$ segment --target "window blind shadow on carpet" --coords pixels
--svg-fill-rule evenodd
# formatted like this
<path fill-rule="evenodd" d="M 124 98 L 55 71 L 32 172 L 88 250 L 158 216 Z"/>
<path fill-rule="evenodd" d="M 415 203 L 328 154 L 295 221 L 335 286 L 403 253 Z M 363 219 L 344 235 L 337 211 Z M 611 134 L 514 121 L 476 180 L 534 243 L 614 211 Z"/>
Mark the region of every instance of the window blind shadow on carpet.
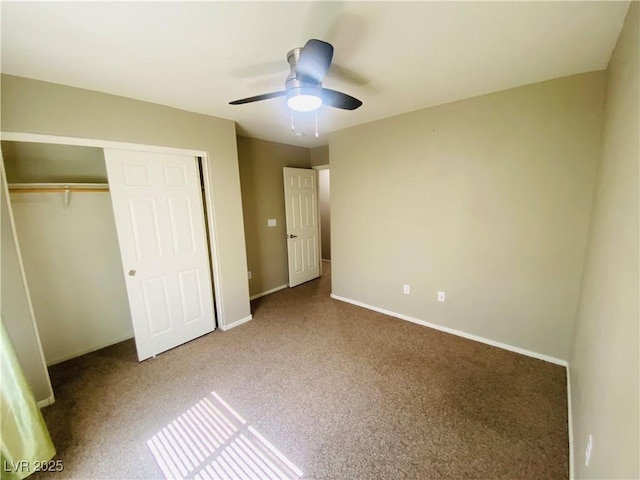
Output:
<path fill-rule="evenodd" d="M 275 480 L 284 479 L 300 479 L 304 473 L 289 460 L 240 415 L 236 412 L 215 392 L 209 394 L 164 427 L 147 441 L 147 446 L 166 479 L 238 479 L 267 478 Z"/>

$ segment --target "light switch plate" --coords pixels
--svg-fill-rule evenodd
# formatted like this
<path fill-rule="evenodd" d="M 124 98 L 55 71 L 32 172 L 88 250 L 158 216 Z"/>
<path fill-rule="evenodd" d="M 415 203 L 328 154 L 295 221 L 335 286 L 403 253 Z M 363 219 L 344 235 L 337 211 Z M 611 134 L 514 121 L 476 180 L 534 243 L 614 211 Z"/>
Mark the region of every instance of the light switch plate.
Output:
<path fill-rule="evenodd" d="M 267 227 L 276 227 L 277 225 L 277 219 L 268 219 L 267 223 Z"/>

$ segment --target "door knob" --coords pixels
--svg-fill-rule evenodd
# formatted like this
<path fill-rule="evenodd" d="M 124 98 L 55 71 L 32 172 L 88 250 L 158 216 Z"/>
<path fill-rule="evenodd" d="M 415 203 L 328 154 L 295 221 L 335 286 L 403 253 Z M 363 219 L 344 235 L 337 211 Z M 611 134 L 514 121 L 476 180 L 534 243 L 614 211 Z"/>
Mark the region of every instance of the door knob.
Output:
<path fill-rule="evenodd" d="M 287 238 L 298 238 L 296 237 L 298 236 L 291 234 L 286 237 Z"/>
<path fill-rule="evenodd" d="M 131 276 L 135 276 L 136 274 L 136 270 L 132 269 L 130 271 L 129 269 L 128 275 Z"/>

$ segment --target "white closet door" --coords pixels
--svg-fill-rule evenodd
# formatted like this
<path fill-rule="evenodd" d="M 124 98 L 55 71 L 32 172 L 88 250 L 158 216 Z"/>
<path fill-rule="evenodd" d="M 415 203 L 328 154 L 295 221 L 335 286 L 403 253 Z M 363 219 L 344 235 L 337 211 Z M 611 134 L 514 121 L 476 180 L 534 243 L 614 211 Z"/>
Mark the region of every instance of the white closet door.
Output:
<path fill-rule="evenodd" d="M 319 257 L 319 236 L 317 196 L 317 170 L 294 168 L 284 167 L 284 186 L 287 239 L 289 279 L 289 287 L 293 287 L 316 278 L 320 276 Z"/>
<path fill-rule="evenodd" d="M 214 330 L 213 298 L 199 173 L 196 158 L 188 156 L 105 149 L 105 156 L 113 206 L 138 355 L 140 361 L 184 343 Z"/>

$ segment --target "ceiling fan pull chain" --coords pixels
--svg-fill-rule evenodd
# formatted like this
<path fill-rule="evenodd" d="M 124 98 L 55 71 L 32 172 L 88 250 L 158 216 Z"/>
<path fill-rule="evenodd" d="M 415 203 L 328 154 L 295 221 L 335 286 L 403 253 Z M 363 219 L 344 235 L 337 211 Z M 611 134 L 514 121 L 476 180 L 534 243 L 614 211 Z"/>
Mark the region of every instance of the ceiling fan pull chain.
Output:
<path fill-rule="evenodd" d="M 317 138 L 319 137 L 318 128 L 318 111 L 316 108 L 315 115 L 315 137 Z"/>
<path fill-rule="evenodd" d="M 293 109 L 290 109 L 291 117 L 291 130 L 294 131 L 295 131 L 294 120 L 294 116 Z"/>

